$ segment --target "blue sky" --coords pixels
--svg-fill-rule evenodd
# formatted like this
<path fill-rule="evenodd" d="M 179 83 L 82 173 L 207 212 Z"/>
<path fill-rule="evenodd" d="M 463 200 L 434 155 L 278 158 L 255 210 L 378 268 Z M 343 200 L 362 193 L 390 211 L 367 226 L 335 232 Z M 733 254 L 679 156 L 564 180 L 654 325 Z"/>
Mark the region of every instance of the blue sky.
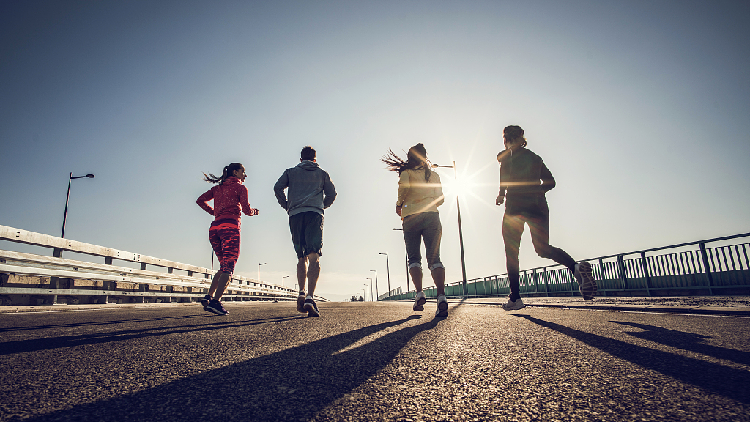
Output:
<path fill-rule="evenodd" d="M 398 153 L 421 141 L 433 162 L 446 165 L 455 160 L 467 190 L 460 195 L 468 278 L 505 273 L 505 262 L 500 230 L 503 208 L 494 205 L 498 180 L 497 152 L 502 149 L 502 128 L 510 123 L 523 126 L 531 149 L 542 157 L 558 182 L 547 197 L 551 210 L 551 242 L 579 259 L 750 231 L 750 103 L 748 2 L 644 1 L 346 2 L 146 1 L 2 1 L 0 9 L 0 224 L 59 236 L 69 172 L 97 174 L 95 179 L 73 180 L 66 238 L 202 266 L 211 266 L 207 229 L 211 219 L 193 201 L 211 185 L 201 180 L 203 172 L 219 173 L 225 164 L 240 161 L 247 167 L 250 204 L 262 211 L 258 217 L 243 217 L 241 253 L 236 272 L 255 278 L 261 262 L 261 278 L 273 283 L 294 280 L 295 261 L 285 213 L 277 204 L 271 188 L 284 169 L 297 164 L 301 147 L 310 144 L 318 150 L 318 161 L 330 174 L 340 196 L 326 213 L 320 294 L 333 299 L 348 299 L 377 270 L 381 294 L 385 289 L 385 258 L 378 252 L 389 252 L 392 287 L 405 286 L 404 247 L 394 206 L 398 179 L 378 159 L 391 148 Z M 441 211 L 444 233 L 441 253 L 449 282 L 461 279 L 454 188 L 446 186 L 449 197 Z M 522 268 L 544 265 L 525 234 L 521 255 Z M 449 168 L 440 175 L 447 186 L 454 173 Z M 5 242 L 3 248 L 24 249 Z"/>

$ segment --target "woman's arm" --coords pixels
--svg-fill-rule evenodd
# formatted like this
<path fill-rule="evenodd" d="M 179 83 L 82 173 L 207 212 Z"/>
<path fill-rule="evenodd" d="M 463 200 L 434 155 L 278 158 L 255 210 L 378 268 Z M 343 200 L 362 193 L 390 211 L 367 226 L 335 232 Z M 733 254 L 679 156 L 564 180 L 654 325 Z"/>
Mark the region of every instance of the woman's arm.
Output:
<path fill-rule="evenodd" d="M 197 204 L 209 214 L 213 216 L 214 212 L 213 208 L 206 203 L 214 198 L 213 189 L 210 189 L 199 197 L 196 202 Z"/>
<path fill-rule="evenodd" d="M 396 213 L 401 217 L 401 209 L 404 203 L 409 190 L 411 186 L 409 175 L 407 171 L 403 171 L 399 176 L 398 189 L 398 194 L 396 206 Z"/>
<path fill-rule="evenodd" d="M 242 211 L 245 215 L 251 216 L 258 215 L 259 210 L 250 207 L 248 200 L 248 190 L 244 185 L 240 185 L 240 192 L 239 198 Z"/>
<path fill-rule="evenodd" d="M 555 187 L 556 183 L 554 178 L 550 171 L 542 161 L 541 168 L 541 189 L 544 194 Z"/>

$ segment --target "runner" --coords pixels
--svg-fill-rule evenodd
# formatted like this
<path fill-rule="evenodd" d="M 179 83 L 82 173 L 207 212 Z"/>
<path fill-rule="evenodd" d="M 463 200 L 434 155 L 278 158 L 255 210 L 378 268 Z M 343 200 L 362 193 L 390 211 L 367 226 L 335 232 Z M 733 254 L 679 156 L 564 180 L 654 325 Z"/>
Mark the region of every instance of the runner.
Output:
<path fill-rule="evenodd" d="M 437 306 L 436 317 L 448 317 L 448 304 L 445 295 L 445 269 L 440 260 L 439 252 L 442 233 L 442 228 L 437 208 L 445 202 L 439 175 L 431 170 L 425 147 L 420 143 L 408 149 L 406 162 L 391 151 L 381 160 L 388 165 L 389 170 L 399 172 L 398 197 L 396 204 L 396 213 L 401 217 L 408 262 L 408 269 L 417 292 L 413 306 L 413 311 L 423 311 L 426 298 L 422 288 L 423 274 L 421 264 L 420 246 L 423 240 L 425 246 L 427 263 L 437 290 Z"/>
<path fill-rule="evenodd" d="M 205 310 L 221 315 L 229 314 L 219 300 L 222 296 L 231 279 L 240 249 L 240 225 L 241 211 L 250 216 L 258 215 L 259 210 L 250 207 L 248 203 L 248 189 L 242 184 L 246 178 L 245 167 L 239 163 L 232 163 L 224 168 L 221 178 L 204 172 L 204 180 L 217 185 L 200 196 L 196 202 L 205 211 L 214 216 L 214 221 L 209 228 L 209 239 L 213 249 L 220 263 L 220 269 L 214 276 L 208 293 L 201 302 Z M 214 208 L 206 204 L 209 200 L 214 200 Z"/>
<path fill-rule="evenodd" d="M 510 287 L 509 301 L 502 307 L 507 311 L 522 309 L 524 305 L 520 295 L 519 276 L 519 252 L 521 237 L 524 230 L 524 224 L 528 224 L 534 248 L 538 255 L 566 266 L 574 275 L 579 284 L 579 290 L 585 300 L 591 300 L 598 289 L 592 275 L 591 265 L 584 261 L 577 263 L 564 250 L 549 245 L 549 210 L 546 200 L 545 193 L 555 187 L 555 181 L 550 171 L 539 156 L 526 148 L 527 144 L 523 129 L 519 126 L 511 125 L 504 128 L 504 140 L 505 150 L 496 155 L 500 166 L 500 191 L 495 203 L 499 206 L 505 203 L 505 211 L 502 224 L 502 234 L 505 246 L 507 269 Z"/>
<path fill-rule="evenodd" d="M 313 298 L 320 272 L 319 260 L 322 255 L 322 235 L 324 210 L 334 202 L 336 195 L 335 187 L 327 173 L 319 167 L 316 161 L 316 151 L 309 145 L 301 150 L 300 163 L 296 166 L 285 170 L 274 186 L 274 192 L 279 203 L 288 213 L 293 245 L 297 255 L 297 278 L 300 290 L 297 302 L 297 310 L 302 313 L 307 312 L 309 317 L 320 317 L 320 312 Z M 305 296 L 305 282 L 306 278 L 308 290 Z M 284 191 L 288 187 L 288 198 Z"/>

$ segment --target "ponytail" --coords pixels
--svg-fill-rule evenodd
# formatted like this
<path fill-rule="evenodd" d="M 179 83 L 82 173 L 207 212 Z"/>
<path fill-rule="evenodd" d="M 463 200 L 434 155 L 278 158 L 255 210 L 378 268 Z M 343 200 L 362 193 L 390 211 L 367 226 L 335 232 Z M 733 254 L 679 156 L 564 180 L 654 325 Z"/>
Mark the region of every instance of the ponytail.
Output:
<path fill-rule="evenodd" d="M 208 174 L 204 173 L 204 181 L 215 184 L 223 184 L 226 179 L 233 176 L 234 171 L 241 169 L 244 166 L 240 163 L 231 163 L 223 168 L 222 176 L 218 177 L 211 173 Z"/>
<path fill-rule="evenodd" d="M 400 175 L 404 170 L 411 169 L 416 169 L 420 167 L 424 167 L 425 179 L 428 182 L 431 174 L 430 164 L 426 157 L 426 149 L 422 143 L 418 143 L 418 144 L 410 148 L 407 154 L 407 159 L 404 160 L 397 156 L 393 151 L 389 149 L 389 153 L 381 158 L 381 161 L 385 163 L 390 171 L 396 171 Z"/>

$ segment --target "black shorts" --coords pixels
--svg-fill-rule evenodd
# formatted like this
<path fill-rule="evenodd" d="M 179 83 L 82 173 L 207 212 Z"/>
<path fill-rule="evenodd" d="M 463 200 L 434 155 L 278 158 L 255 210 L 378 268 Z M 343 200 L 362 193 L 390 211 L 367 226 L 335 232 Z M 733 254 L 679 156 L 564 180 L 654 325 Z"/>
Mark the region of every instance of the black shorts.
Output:
<path fill-rule="evenodd" d="M 293 243 L 298 259 L 313 253 L 316 253 L 322 256 L 322 241 L 323 215 L 313 211 L 309 211 L 293 215 L 289 217 L 289 223 Z"/>

